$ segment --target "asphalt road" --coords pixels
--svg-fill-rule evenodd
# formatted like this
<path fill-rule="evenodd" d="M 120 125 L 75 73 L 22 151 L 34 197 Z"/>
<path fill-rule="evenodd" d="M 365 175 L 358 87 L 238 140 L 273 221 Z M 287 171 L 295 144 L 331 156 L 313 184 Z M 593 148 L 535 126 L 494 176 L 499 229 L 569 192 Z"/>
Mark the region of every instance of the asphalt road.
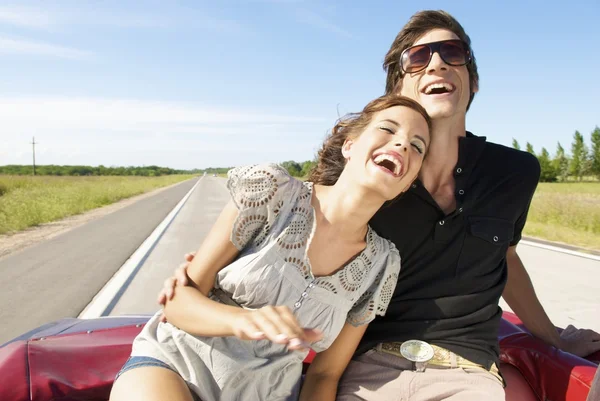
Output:
<path fill-rule="evenodd" d="M 217 218 L 226 203 L 230 198 L 225 185 L 225 179 L 206 176 L 200 182 L 185 204 L 160 239 L 129 286 L 111 312 L 111 316 L 131 314 L 154 314 L 159 308 L 156 297 L 166 278 L 172 275 L 173 270 L 183 262 L 185 253 L 196 251 Z"/>
<path fill-rule="evenodd" d="M 39 325 L 63 317 L 76 317 L 118 268 L 196 182 L 187 182 L 165 194 L 144 200 L 47 242 L 0 260 L 0 299 L 2 306 L 0 313 L 0 343 Z M 110 315 L 151 314 L 157 310 L 156 296 L 163 282 L 182 261 L 184 253 L 196 250 L 228 199 L 224 179 L 207 176 L 202 179 L 174 220 L 169 226 L 113 309 Z M 521 243 L 519 253 L 531 276 L 538 295 L 554 323 L 563 327 L 569 324 L 593 329 L 600 332 L 600 261 L 570 255 Z"/>
<path fill-rule="evenodd" d="M 135 314 L 141 313 L 150 314 L 157 311 L 156 296 L 164 281 L 183 260 L 183 255 L 198 248 L 203 237 L 207 232 L 225 203 L 229 199 L 225 185 L 225 180 L 220 178 L 205 177 L 165 233 L 163 237 L 113 311 L 110 315 Z M 600 261 L 571 255 L 521 243 L 518 247 L 518 251 L 533 281 L 537 294 L 553 322 L 558 326 L 565 327 L 570 324 L 600 331 Z M 511 310 L 502 299 L 500 305 L 506 310 Z"/>
<path fill-rule="evenodd" d="M 571 255 L 522 244 L 517 247 L 520 256 L 530 276 L 539 299 L 550 318 L 555 325 L 562 327 L 572 324 L 577 327 L 592 329 L 600 333 L 600 261 Z M 502 299 L 500 304 L 504 310 L 511 310 Z"/>
<path fill-rule="evenodd" d="M 76 228 L 63 234 L 0 259 L 0 344 L 42 324 L 65 317 L 76 317 L 134 251 L 194 185 L 198 179 L 192 179 L 174 186 L 103 217 Z"/>

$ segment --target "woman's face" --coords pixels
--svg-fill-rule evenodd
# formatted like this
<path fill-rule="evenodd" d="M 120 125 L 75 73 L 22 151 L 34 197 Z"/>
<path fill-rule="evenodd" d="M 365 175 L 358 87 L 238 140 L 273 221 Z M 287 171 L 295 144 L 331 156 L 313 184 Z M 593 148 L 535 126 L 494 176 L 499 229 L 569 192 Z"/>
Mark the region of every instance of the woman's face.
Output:
<path fill-rule="evenodd" d="M 381 111 L 373 115 L 371 122 L 358 137 L 346 140 L 342 152 L 347 161 L 345 169 L 350 170 L 352 176 L 357 178 L 361 184 L 381 194 L 385 199 L 390 200 L 407 190 L 417 176 L 430 142 L 429 128 L 426 121 L 420 113 L 408 107 L 396 106 Z"/>

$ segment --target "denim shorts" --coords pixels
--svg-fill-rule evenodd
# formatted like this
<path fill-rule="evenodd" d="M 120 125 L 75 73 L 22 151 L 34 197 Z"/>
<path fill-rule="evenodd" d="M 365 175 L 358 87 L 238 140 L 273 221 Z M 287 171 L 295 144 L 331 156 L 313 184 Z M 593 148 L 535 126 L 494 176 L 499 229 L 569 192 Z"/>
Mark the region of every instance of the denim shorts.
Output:
<path fill-rule="evenodd" d="M 179 375 L 177 371 L 167 364 L 157 359 L 152 357 L 140 356 L 130 356 L 129 358 L 115 377 L 115 381 L 124 373 L 130 370 L 141 367 L 160 367 L 165 368 L 174 372 Z M 190 389 L 191 395 L 195 401 L 201 401 L 195 393 Z"/>

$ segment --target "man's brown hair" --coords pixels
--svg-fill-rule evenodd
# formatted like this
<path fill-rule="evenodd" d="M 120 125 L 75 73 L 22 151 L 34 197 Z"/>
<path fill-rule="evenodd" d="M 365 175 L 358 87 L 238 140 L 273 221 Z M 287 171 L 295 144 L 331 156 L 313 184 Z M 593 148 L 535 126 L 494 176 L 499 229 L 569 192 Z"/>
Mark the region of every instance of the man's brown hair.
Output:
<path fill-rule="evenodd" d="M 385 57 L 383 67 L 387 74 L 385 94 L 388 94 L 395 90 L 404 75 L 400 65 L 400 57 L 403 51 L 412 46 L 422 36 L 428 32 L 435 29 L 447 29 L 455 34 L 471 48 L 471 40 L 459 22 L 447 12 L 439 10 L 426 10 L 415 13 L 398 34 Z M 472 90 L 473 87 L 478 86 L 479 80 L 475 58 L 471 49 L 471 60 L 466 66 L 469 73 L 471 93 L 469 102 L 467 106 L 467 111 L 471 104 L 475 94 Z"/>

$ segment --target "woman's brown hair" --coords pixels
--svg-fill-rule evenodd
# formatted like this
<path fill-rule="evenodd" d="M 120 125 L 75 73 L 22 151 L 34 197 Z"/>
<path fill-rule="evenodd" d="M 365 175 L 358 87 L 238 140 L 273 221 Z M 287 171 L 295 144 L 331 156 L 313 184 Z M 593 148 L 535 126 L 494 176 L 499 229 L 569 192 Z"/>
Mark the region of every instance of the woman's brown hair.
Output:
<path fill-rule="evenodd" d="M 357 138 L 362 132 L 371 122 L 374 114 L 386 109 L 398 106 L 407 107 L 421 114 L 426 121 L 429 129 L 431 132 L 432 123 L 428 114 L 424 108 L 417 102 L 409 98 L 395 94 L 389 94 L 380 97 L 372 101 L 359 113 L 352 113 L 340 118 L 318 152 L 317 163 L 310 173 L 308 180 L 316 184 L 327 185 L 332 185 L 336 183 L 344 168 L 346 161 L 342 153 L 342 147 L 347 138 Z"/>

